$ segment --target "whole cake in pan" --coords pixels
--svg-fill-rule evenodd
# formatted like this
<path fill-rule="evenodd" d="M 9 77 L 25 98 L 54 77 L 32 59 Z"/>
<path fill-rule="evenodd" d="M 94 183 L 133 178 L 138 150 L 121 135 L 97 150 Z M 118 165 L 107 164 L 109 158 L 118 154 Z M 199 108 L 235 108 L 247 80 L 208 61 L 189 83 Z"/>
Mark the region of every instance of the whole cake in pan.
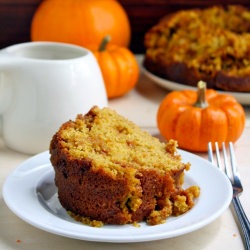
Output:
<path fill-rule="evenodd" d="M 144 64 L 146 69 L 156 75 L 171 81 L 188 85 L 195 86 L 200 79 L 207 82 L 209 88 L 219 89 L 227 91 L 246 92 L 250 92 L 250 11 L 245 7 L 238 5 L 232 5 L 227 7 L 215 6 L 203 9 L 193 9 L 180 11 L 166 16 L 159 21 L 160 22 L 146 32 L 144 42 L 146 50 Z"/>

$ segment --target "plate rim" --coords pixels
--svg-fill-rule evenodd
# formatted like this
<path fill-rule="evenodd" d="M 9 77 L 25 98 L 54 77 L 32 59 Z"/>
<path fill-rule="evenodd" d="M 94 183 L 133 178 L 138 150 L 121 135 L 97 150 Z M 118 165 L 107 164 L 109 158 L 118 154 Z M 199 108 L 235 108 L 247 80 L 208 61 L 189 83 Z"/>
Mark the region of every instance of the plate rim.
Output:
<path fill-rule="evenodd" d="M 27 184 L 29 189 L 29 199 L 32 203 L 32 198 L 36 198 L 33 202 L 43 210 L 39 211 L 46 217 L 42 223 L 33 219 L 23 212 L 18 210 L 17 205 L 14 201 L 15 199 L 7 197 L 11 187 L 11 182 L 15 182 L 18 177 L 20 182 L 20 174 L 25 174 L 22 170 L 27 169 L 32 177 L 37 170 L 39 173 L 45 169 L 43 173 L 44 176 L 50 172 L 54 172 L 49 160 L 49 152 L 46 151 L 27 159 L 22 163 L 18 165 L 6 179 L 3 186 L 3 198 L 6 204 L 11 211 L 24 221 L 35 227 L 48 232 L 70 238 L 89 241 L 102 242 L 123 243 L 142 242 L 158 240 L 170 238 L 182 235 L 199 229 L 209 224 L 216 219 L 227 209 L 231 202 L 232 196 L 232 186 L 226 175 L 202 157 L 180 149 L 178 150 L 183 158 L 192 158 L 199 159 L 199 161 L 211 167 L 213 173 L 219 178 L 225 182 L 223 184 L 228 192 L 220 206 L 220 209 L 199 222 L 194 223 L 190 226 L 184 226 L 184 229 L 180 230 L 180 228 L 166 232 L 165 228 L 181 224 L 180 219 L 177 219 L 172 222 L 165 221 L 166 223 L 154 226 L 144 226 L 137 228 L 131 225 L 117 226 L 105 226 L 102 228 L 93 228 L 89 226 L 78 223 L 72 223 L 53 215 L 42 206 L 38 200 L 35 193 L 35 185 L 38 184 L 42 177 Z M 132 231 L 136 230 L 136 234 L 129 235 L 130 236 L 122 234 L 126 230 Z M 45 221 L 50 219 L 54 218 L 57 224 L 57 228 L 50 223 Z M 117 227 L 122 228 L 118 234 L 107 236 L 108 232 L 117 232 Z M 199 204 L 198 202 L 190 211 L 190 214 L 194 213 Z M 191 177 L 190 171 L 184 174 Z M 146 234 L 137 234 L 141 230 Z M 70 229 L 65 230 L 64 225 Z M 188 216 L 188 214 L 185 214 L 181 217 Z M 103 235 L 99 233 L 106 232 Z M 34 166 L 33 167 L 33 163 L 38 165 Z M 76 233 L 77 230 L 80 229 L 80 231 Z"/>
<path fill-rule="evenodd" d="M 180 83 L 174 82 L 170 80 L 165 79 L 154 74 L 145 68 L 145 67 L 142 62 L 141 66 L 142 70 L 142 71 L 146 77 L 147 77 L 153 81 L 153 82 L 162 87 L 169 90 L 176 90 L 178 91 L 188 89 L 192 90 L 196 90 L 196 87 L 187 85 Z M 218 93 L 223 94 L 231 95 L 235 97 L 235 98 L 240 104 L 245 105 L 250 105 L 250 92 L 231 92 L 229 91 L 217 90 Z"/>

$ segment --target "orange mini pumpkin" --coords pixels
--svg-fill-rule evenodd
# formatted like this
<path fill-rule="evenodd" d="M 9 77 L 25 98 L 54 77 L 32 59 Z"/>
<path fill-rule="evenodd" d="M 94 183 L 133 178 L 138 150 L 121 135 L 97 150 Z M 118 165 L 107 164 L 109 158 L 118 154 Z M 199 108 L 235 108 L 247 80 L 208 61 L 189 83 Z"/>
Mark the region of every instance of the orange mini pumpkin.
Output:
<path fill-rule="evenodd" d="M 118 1 L 112 0 L 43 0 L 35 12 L 32 20 L 31 29 L 31 41 L 52 41 L 70 43 L 82 46 L 91 49 L 97 49 L 103 38 L 106 34 L 112 35 L 112 43 L 127 47 L 129 44 L 131 36 L 131 28 L 127 14 L 122 6 Z"/>
<path fill-rule="evenodd" d="M 158 127 L 161 133 L 167 140 L 172 139 L 177 140 L 180 147 L 187 150 L 201 152 L 206 152 L 208 143 L 209 141 L 214 142 L 218 141 L 220 148 L 222 142 L 234 142 L 239 138 L 243 131 L 245 123 L 245 115 L 244 110 L 234 97 L 228 94 L 221 94 L 214 90 L 210 89 L 206 90 L 206 84 L 201 81 L 198 84 L 198 91 L 188 90 L 178 91 L 174 91 L 167 95 L 160 104 L 157 115 L 157 121 Z"/>
<path fill-rule="evenodd" d="M 97 60 L 103 76 L 107 93 L 108 98 L 112 98 L 121 96 L 125 94 L 131 90 L 136 84 L 139 77 L 139 67 L 135 57 L 133 53 L 128 49 L 124 47 L 116 46 L 115 45 L 106 47 L 109 42 L 111 38 L 107 35 L 103 40 L 98 50 L 94 50 L 93 53 Z"/>

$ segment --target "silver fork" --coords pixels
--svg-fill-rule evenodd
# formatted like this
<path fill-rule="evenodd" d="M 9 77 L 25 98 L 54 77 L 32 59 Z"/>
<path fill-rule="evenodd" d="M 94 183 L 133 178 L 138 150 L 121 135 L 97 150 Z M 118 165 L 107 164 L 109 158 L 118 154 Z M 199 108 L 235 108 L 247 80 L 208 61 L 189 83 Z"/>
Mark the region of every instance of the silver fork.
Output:
<path fill-rule="evenodd" d="M 245 247 L 248 250 L 250 250 L 250 224 L 239 199 L 239 195 L 243 192 L 243 188 L 241 182 L 239 174 L 237 167 L 236 160 L 233 147 L 233 143 L 229 141 L 229 150 L 231 166 L 231 172 L 230 169 L 225 143 L 222 143 L 222 149 L 224 161 L 225 171 L 226 174 L 230 180 L 232 184 L 233 190 L 233 196 L 232 201 L 234 209 L 239 221 L 242 234 L 244 239 Z M 216 166 L 217 165 L 222 172 L 223 170 L 222 161 L 220 155 L 219 147 L 217 141 L 215 144 L 216 164 L 213 157 L 212 145 L 210 141 L 208 144 L 208 159 L 212 164 Z"/>

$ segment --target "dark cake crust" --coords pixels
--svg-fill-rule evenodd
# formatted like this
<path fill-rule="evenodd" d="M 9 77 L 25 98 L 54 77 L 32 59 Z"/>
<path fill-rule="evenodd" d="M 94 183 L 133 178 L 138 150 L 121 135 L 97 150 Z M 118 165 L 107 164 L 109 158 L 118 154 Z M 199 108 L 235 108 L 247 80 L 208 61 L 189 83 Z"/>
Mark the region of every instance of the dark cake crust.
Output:
<path fill-rule="evenodd" d="M 197 82 L 199 82 L 202 78 L 206 83 L 208 88 L 217 88 L 216 83 L 216 77 L 212 75 L 208 75 L 198 71 L 197 69 L 188 67 L 185 63 L 179 62 L 175 62 L 171 63 L 171 62 L 166 63 L 166 62 L 160 60 L 154 61 L 146 57 L 144 60 L 144 64 L 145 68 L 156 75 L 160 77 L 177 83 L 181 83 L 187 85 L 195 87 L 197 87 Z"/>

